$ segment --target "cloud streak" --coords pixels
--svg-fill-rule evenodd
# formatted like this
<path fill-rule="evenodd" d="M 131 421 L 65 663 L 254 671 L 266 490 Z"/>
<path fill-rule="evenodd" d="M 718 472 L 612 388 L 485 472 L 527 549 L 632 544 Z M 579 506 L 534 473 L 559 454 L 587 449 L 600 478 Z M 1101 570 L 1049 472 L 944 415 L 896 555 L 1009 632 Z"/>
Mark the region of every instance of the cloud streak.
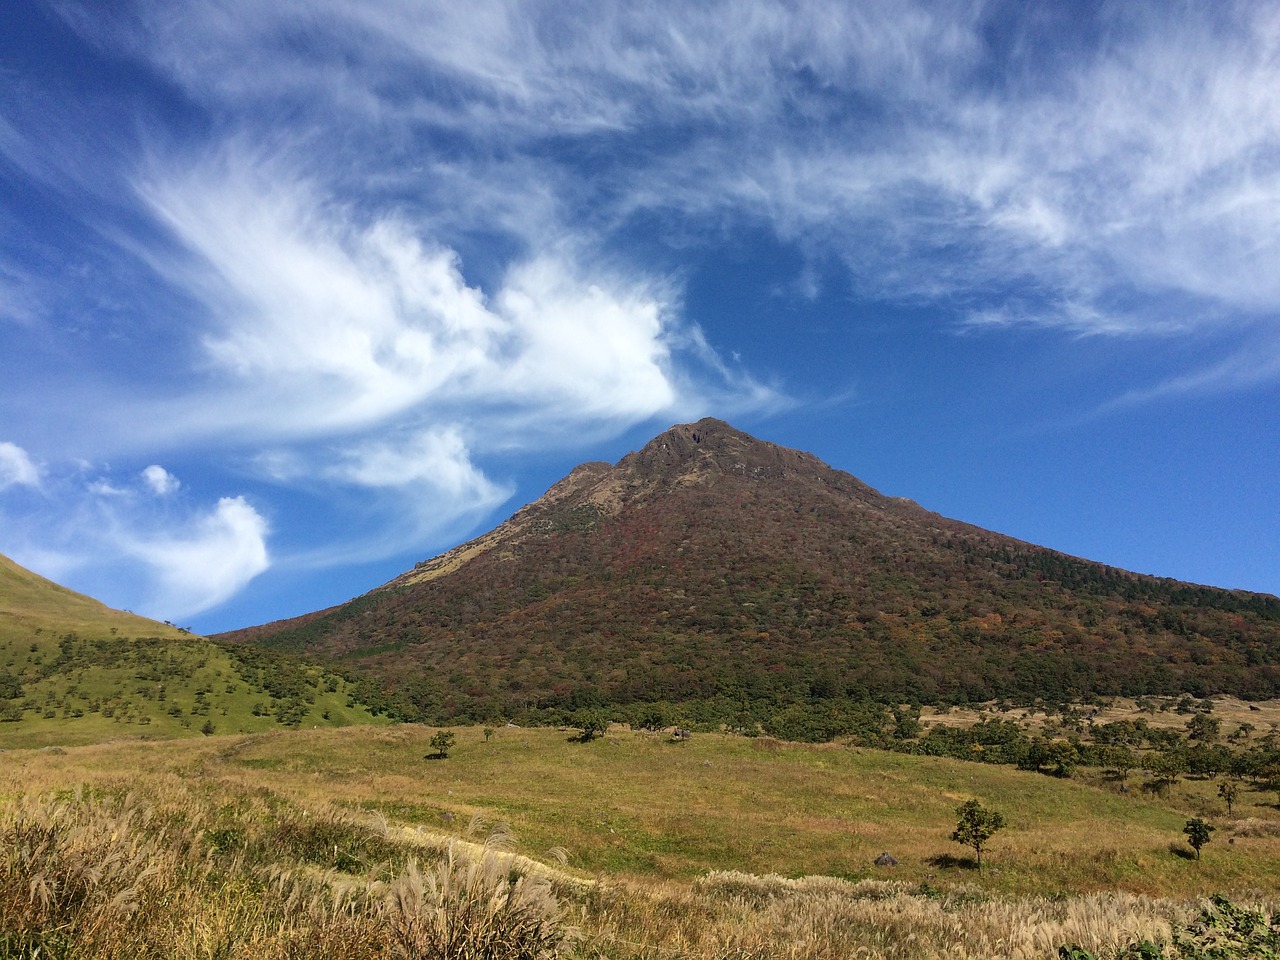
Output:
<path fill-rule="evenodd" d="M 333 562 L 402 550 L 497 506 L 513 486 L 484 467 L 495 451 L 561 449 L 647 421 L 782 408 L 786 389 L 721 357 L 741 345 L 711 333 L 684 305 L 689 254 L 758 230 L 801 258 L 798 288 L 812 303 L 844 283 L 856 298 L 927 308 L 946 328 L 992 337 L 1029 326 L 1074 337 L 1220 339 L 1229 333 L 1253 348 L 1216 367 L 1172 372 L 1161 385 L 1127 392 L 1126 405 L 1280 380 L 1280 7 L 1232 2 L 1168 15 L 1158 3 L 1101 3 L 1084 12 L 998 1 L 659 4 L 301 0 L 140 0 L 125 13 L 71 0 L 56 8 L 105 71 L 128 68 L 165 81 L 134 89 L 117 73 L 81 99 L 0 82 L 10 109 L 0 120 L 0 156 L 68 222 L 58 239 L 70 249 L 47 276 L 18 245 L 0 245 L 0 311 L 24 329 L 68 329 L 113 359 L 154 349 L 171 374 L 71 376 L 58 397 L 93 462 L 134 458 L 87 495 L 138 512 L 141 493 L 177 512 L 125 518 L 120 539 L 160 592 L 189 606 L 220 602 L 271 564 Z M 269 492 L 347 505 L 324 551 L 266 547 L 304 522 L 278 508 L 269 527 L 252 503 Z M 226 463 L 227 487 L 204 495 L 202 512 L 166 467 L 197 450 Z M 43 487 L 30 436 L 0 445 L 0 489 Z M 182 543 L 219 573 L 203 591 L 183 559 Z M 64 277 L 113 277 L 131 277 L 95 298 Z"/>

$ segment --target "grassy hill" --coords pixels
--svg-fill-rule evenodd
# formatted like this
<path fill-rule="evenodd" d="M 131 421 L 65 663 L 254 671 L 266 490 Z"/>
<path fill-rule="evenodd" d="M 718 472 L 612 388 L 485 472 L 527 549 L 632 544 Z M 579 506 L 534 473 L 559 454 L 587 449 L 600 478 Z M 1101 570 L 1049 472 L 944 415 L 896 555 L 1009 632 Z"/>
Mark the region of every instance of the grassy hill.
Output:
<path fill-rule="evenodd" d="M 0 555 L 0 644 L 36 643 L 42 650 L 56 646 L 56 638 L 69 632 L 91 635 L 177 639 L 188 635 L 177 627 L 111 608 L 96 600 L 52 582 Z"/>
<path fill-rule="evenodd" d="M 721 735 L 698 735 L 688 742 L 617 728 L 587 744 L 554 729 L 461 728 L 447 759 L 428 759 L 433 729 L 403 725 L 88 746 L 57 751 L 9 751 L 0 778 L 0 841 L 55 825 L 80 860 L 111 857 L 118 836 L 146 854 L 154 872 L 136 880 L 113 865 L 99 895 L 104 906 L 119 884 L 133 884 L 141 909 L 113 923 L 83 924 L 86 938 L 114 929 L 117 939 L 76 955 L 161 957 L 362 957 L 435 955 L 420 939 L 443 923 L 509 937 L 508 949 L 483 955 L 633 958 L 791 957 L 795 960 L 1049 957 L 1073 941 L 1105 957 L 1136 937 L 1164 938 L 1193 919 L 1197 898 L 1218 892 L 1280 908 L 1280 816 L 1273 793 L 1248 790 L 1228 817 L 1209 780 L 1182 780 L 1166 797 L 953 760 Z M 991 838 L 980 872 L 950 836 L 959 803 L 972 798 L 1004 813 L 1008 826 Z M 1189 816 L 1205 816 L 1218 830 L 1197 862 L 1180 832 Z M 17 867 L 7 874 L 0 842 L 0 916 L 26 902 Z M 513 938 L 570 927 L 577 937 L 549 936 L 540 951 L 517 952 Z M 192 936 L 153 942 L 148 931 L 190 930 Z M 872 860 L 887 849 L 899 865 L 879 867 Z M 69 911 L 59 930 L 74 930 L 78 921 Z M 567 848 L 566 867 L 548 849 Z"/>
<path fill-rule="evenodd" d="M 228 732 L 255 732 L 285 726 L 314 726 L 380 722 L 350 682 L 328 671 L 284 656 L 222 645 L 174 627 L 114 609 L 43 578 L 0 556 L 0 747 L 80 744 L 127 736 L 169 737 Z"/>

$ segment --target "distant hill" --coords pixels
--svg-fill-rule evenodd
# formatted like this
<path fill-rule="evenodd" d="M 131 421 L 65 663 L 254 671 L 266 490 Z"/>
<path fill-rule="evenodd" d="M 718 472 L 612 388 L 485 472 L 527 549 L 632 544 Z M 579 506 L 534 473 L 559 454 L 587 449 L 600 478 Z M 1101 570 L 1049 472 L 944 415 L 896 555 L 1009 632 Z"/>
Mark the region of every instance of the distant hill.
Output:
<path fill-rule="evenodd" d="M 177 627 L 111 608 L 96 600 L 52 582 L 0 555 L 0 643 L 48 634 L 58 634 L 71 631 L 117 635 L 177 638 L 187 635 Z"/>
<path fill-rule="evenodd" d="M 888 497 L 812 455 L 756 439 L 717 420 L 674 426 L 617 464 L 586 463 L 496 529 L 427 562 L 362 597 L 329 610 L 225 635 L 231 639 L 328 658 L 371 672 L 426 718 L 491 719 L 602 704 L 625 710 L 661 702 L 680 703 L 702 717 L 752 716 L 796 703 L 815 705 L 866 698 L 955 702 L 1000 698 L 1058 701 L 1110 694 L 1231 693 L 1256 699 L 1280 695 L 1280 599 L 1153 578 L 1058 553 L 934 514 L 909 500 Z"/>
<path fill-rule="evenodd" d="M 327 725 L 377 722 L 361 694 L 362 685 L 345 680 L 328 670 L 271 652 L 220 644 L 174 627 L 115 609 L 50 581 L 0 555 L 0 747 L 77 744 L 129 736 L 179 736 L 264 730 L 282 726 Z"/>

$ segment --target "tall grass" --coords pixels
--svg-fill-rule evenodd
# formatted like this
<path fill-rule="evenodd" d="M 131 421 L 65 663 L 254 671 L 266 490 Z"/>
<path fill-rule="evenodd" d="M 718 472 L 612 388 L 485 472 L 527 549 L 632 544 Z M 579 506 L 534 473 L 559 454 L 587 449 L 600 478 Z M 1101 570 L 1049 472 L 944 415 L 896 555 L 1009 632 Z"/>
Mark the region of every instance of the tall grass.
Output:
<path fill-rule="evenodd" d="M 690 886 L 670 884 L 598 891 L 589 913 L 593 932 L 589 955 L 632 959 L 665 957 L 704 960 L 847 960 L 1046 960 L 1059 956 L 1059 948 L 1072 944 L 1092 957 L 1113 958 L 1133 956 L 1125 948 L 1139 940 L 1168 945 L 1197 913 L 1197 905 L 1121 893 L 1103 893 L 1057 898 L 986 899 L 977 888 L 941 892 L 900 882 L 869 880 L 854 882 L 828 877 L 787 878 L 714 871 Z M 1223 960 L 1248 960 L 1271 955 L 1230 950 L 1205 955 Z M 1262 904 L 1257 917 L 1277 906 Z M 1192 956 L 1162 953 L 1150 956 Z"/>
<path fill-rule="evenodd" d="M 0 957 L 25 960 L 151 958 L 174 960 L 253 958 L 402 958 L 408 960 L 541 960 L 557 956 L 570 933 L 548 880 L 523 873 L 497 833 L 475 853 L 457 842 L 435 863 L 422 864 L 408 850 L 351 821 L 325 814 L 314 831 L 299 828 L 300 814 L 275 825 L 262 817 L 206 828 L 207 809 L 182 814 L 140 802 L 134 795 L 95 798 L 77 794 L 63 797 L 20 798 L 0 821 Z M 393 858 L 358 875 L 347 873 L 344 849 L 375 846 Z M 332 843 L 337 864 L 318 866 L 317 850 Z"/>
<path fill-rule="evenodd" d="M 433 869 L 422 871 L 414 859 L 389 887 L 383 899 L 381 914 L 388 926 L 397 956 L 407 959 L 505 957 L 535 960 L 556 956 L 568 932 L 561 922 L 561 909 L 546 878 L 527 875 L 515 868 L 513 859 L 487 844 L 484 852 L 478 859 L 462 855 L 456 842 L 451 842 L 443 859 Z"/>
<path fill-rule="evenodd" d="M 644 960 L 1047 958 L 1068 943 L 1110 960 L 1124 943 L 1163 940 L 1196 916 L 1198 897 L 1221 889 L 1239 903 L 1275 895 L 1275 808 L 1255 802 L 1199 864 L 1168 852 L 1181 813 L 1150 801 L 998 769 L 837 749 L 781 746 L 766 755 L 740 740 L 705 736 L 676 748 L 622 736 L 592 745 L 568 744 L 553 731 L 506 731 L 486 742 L 476 730 L 446 763 L 422 763 L 430 731 L 403 727 L 291 733 L 6 753 L 0 766 L 0 960 L 142 958 L 185 960 L 356 960 L 455 957 Z M 946 849 L 955 801 L 978 794 L 1014 815 L 1015 824 L 983 873 L 929 862 Z M 519 855 L 502 829 L 456 837 L 454 824 L 477 812 L 514 821 L 529 846 L 568 840 L 585 872 Z M 1031 877 L 1053 858 L 1063 862 L 1046 882 L 1008 884 L 1016 870 Z M 869 853 L 890 848 L 904 863 L 890 870 L 872 868 Z M 663 858 L 687 856 L 688 867 L 669 872 Z M 794 874 L 844 871 L 848 879 Z"/>

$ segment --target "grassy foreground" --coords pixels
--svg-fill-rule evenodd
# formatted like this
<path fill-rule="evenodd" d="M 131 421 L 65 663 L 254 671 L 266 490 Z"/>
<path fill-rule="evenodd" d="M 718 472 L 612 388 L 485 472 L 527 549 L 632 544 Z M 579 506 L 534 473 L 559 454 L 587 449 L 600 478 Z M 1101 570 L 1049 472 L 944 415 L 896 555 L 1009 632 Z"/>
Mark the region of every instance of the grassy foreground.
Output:
<path fill-rule="evenodd" d="M 4 752 L 0 757 L 0 909 L 3 956 L 231 958 L 404 956 L 761 957 L 1053 957 L 1061 944 L 1074 943 L 1105 957 L 1136 937 L 1162 939 L 1194 913 L 1196 899 L 1217 891 L 1253 903 L 1280 888 L 1280 817 L 1273 794 L 1247 793 L 1227 819 L 1210 782 L 1186 781 L 1162 799 L 1002 768 L 863 750 L 711 735 L 676 744 L 659 735 L 617 731 L 585 745 L 551 729 L 460 729 L 448 759 L 428 760 L 430 728 L 394 725 Z M 950 836 L 958 803 L 973 797 L 1004 813 L 1010 825 L 990 842 L 980 873 Z M 1210 816 L 1219 829 L 1197 863 L 1181 841 L 1181 825 L 1192 815 Z M 503 949 L 449 952 L 448 942 L 486 930 Z M 506 823 L 483 847 L 468 825 Z M 896 868 L 875 867 L 872 860 L 885 849 L 900 860 Z"/>

